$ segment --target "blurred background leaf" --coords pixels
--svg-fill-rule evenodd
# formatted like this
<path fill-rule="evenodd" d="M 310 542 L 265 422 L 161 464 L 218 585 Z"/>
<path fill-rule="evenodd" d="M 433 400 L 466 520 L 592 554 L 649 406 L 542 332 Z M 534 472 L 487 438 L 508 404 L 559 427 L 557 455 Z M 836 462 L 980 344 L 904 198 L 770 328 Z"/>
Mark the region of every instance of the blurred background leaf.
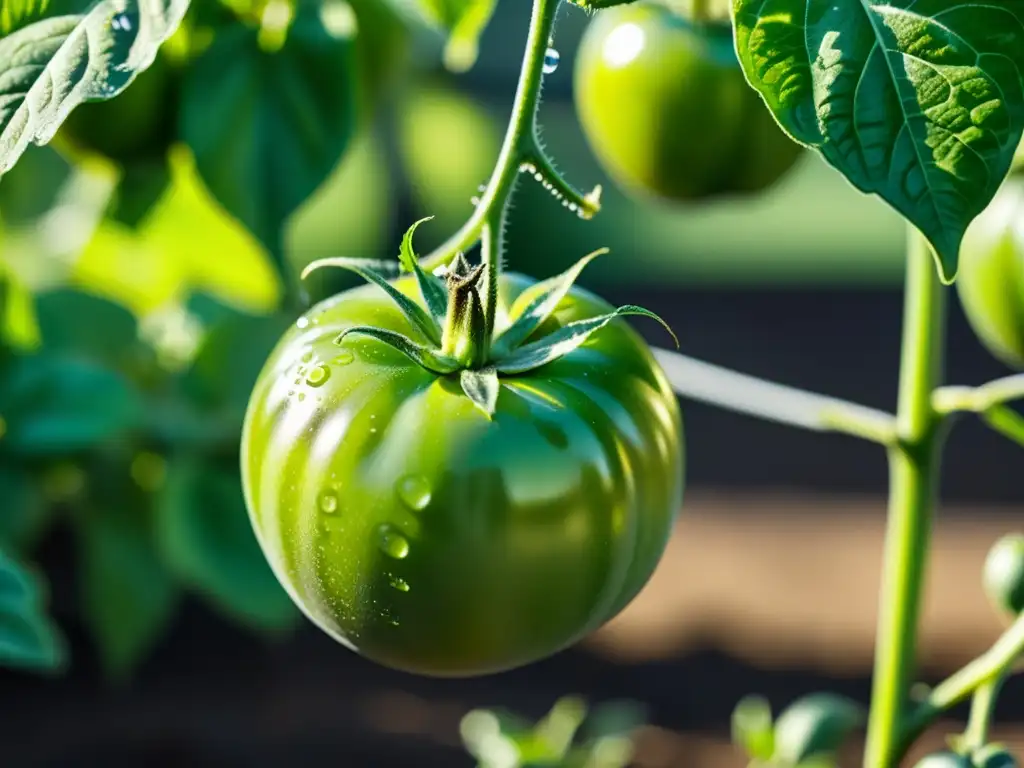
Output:
<path fill-rule="evenodd" d="M 39 584 L 37 579 L 0 550 L 0 664 L 37 671 L 52 671 L 60 668 L 64 659 L 63 643 L 55 627 L 43 611 Z"/>
<path fill-rule="evenodd" d="M 145 657 L 162 635 L 173 617 L 179 593 L 175 580 L 160 559 L 153 534 L 153 520 L 148 509 L 122 503 L 127 500 L 123 496 L 119 505 L 111 499 L 110 506 L 95 506 L 85 511 L 77 525 L 81 580 L 81 597 L 85 621 L 93 637 L 105 669 L 112 678 L 123 678 Z"/>
<path fill-rule="evenodd" d="M 298 617 L 298 611 L 274 576 L 255 539 L 241 493 L 241 482 L 236 473 L 207 466 L 186 459 L 172 463 L 159 503 L 158 526 L 160 548 L 166 562 L 182 581 L 207 599 L 231 618 L 267 632 L 281 633 L 293 627 Z"/>

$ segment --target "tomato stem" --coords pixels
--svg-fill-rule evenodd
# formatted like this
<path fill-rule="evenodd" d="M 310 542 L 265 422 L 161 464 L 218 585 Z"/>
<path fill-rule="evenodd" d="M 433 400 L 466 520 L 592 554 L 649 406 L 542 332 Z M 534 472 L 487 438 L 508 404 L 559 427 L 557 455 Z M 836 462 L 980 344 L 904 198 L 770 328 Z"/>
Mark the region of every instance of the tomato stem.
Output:
<path fill-rule="evenodd" d="M 896 425 L 892 414 L 840 399 L 767 381 L 667 350 L 658 348 L 653 351 L 676 393 L 686 398 L 782 424 L 818 432 L 834 432 L 846 434 L 885 445 L 896 442 Z"/>
<path fill-rule="evenodd" d="M 459 252 L 465 252 L 479 242 L 487 224 L 500 219 L 512 194 L 518 174 L 522 171 L 538 174 L 553 188 L 557 188 L 566 206 L 574 205 L 586 219 L 597 209 L 599 192 L 583 195 L 562 178 L 540 148 L 536 118 L 541 93 L 546 55 L 551 41 L 560 0 L 534 0 L 530 28 L 521 71 L 508 128 L 494 171 L 472 215 L 454 235 L 421 261 L 425 269 L 432 270 L 447 263 Z"/>
<path fill-rule="evenodd" d="M 928 243 L 915 229 L 909 228 L 901 366 L 897 417 L 898 443 L 890 448 L 890 498 L 878 622 L 874 681 L 864 762 L 865 768 L 895 768 L 902 756 L 900 737 L 916 662 L 917 633 L 935 498 L 943 423 L 932 404 L 932 394 L 940 382 L 945 334 L 945 292 L 937 273 Z"/>
<path fill-rule="evenodd" d="M 505 208 L 503 208 L 497 224 L 486 222 L 482 234 L 482 262 L 485 270 L 484 274 L 485 290 L 481 297 L 484 313 L 485 337 L 485 359 L 489 353 L 489 349 L 494 330 L 500 273 L 503 258 L 504 214 Z"/>

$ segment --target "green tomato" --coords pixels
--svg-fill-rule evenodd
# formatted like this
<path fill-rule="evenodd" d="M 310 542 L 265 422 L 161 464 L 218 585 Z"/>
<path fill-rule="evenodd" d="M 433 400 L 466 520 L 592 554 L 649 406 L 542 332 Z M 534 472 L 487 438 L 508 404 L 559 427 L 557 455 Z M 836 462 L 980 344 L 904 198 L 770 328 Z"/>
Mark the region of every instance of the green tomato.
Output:
<path fill-rule="evenodd" d="M 931 754 L 925 757 L 916 764 L 915 768 L 972 768 L 971 762 L 967 758 L 949 751 L 945 751 Z"/>
<path fill-rule="evenodd" d="M 1015 757 L 1004 745 L 998 744 L 991 744 L 983 747 L 972 755 L 972 763 L 975 768 L 1018 768 L 1019 763 Z"/>
<path fill-rule="evenodd" d="M 661 556 L 681 501 L 683 444 L 679 407 L 667 380 L 642 339 L 623 321 L 614 321 L 571 354 L 526 374 L 503 376 L 495 415 L 490 419 L 461 391 L 458 376 L 440 376 L 425 370 L 389 346 L 368 337 L 348 336 L 340 348 L 334 341 L 347 327 L 369 324 L 418 337 L 391 300 L 375 286 L 362 286 L 317 304 L 286 334 L 267 362 L 250 400 L 242 440 L 243 483 L 250 515 L 260 543 L 278 578 L 308 617 L 341 643 L 382 664 L 434 676 L 465 676 L 495 672 L 529 663 L 570 645 L 618 613 L 646 583 Z M 574 287 L 552 320 L 565 323 L 611 311 L 605 301 Z M 507 307 L 533 282 L 519 275 L 502 275 L 499 307 Z M 414 281 L 404 277 L 395 285 L 419 301 Z M 498 328 L 509 319 L 499 310 Z"/>
<path fill-rule="evenodd" d="M 803 149 L 782 132 L 758 94 L 747 84 L 734 52 L 731 27 L 723 24 L 694 25 L 660 5 L 637 3 L 601 11 L 588 27 L 580 46 L 575 69 L 575 104 L 587 140 L 608 174 L 627 189 L 679 201 L 686 201 L 757 192 L 771 186 L 793 166 Z"/>
<path fill-rule="evenodd" d="M 991 549 L 986 559 L 983 574 L 983 581 L 986 592 L 994 605 L 1001 610 L 1014 617 L 1024 611 L 1024 534 L 1014 534 L 1002 537 Z"/>
<path fill-rule="evenodd" d="M 150 67 L 138 75 L 124 91 L 110 100 L 85 103 L 73 110 L 61 127 L 60 135 L 76 150 L 100 154 L 121 164 L 162 160 L 177 137 L 177 121 L 181 77 L 178 62 L 171 63 L 164 55 L 158 55 Z"/>
<path fill-rule="evenodd" d="M 1012 367 L 1024 369 L 1024 225 L 1024 175 L 1013 175 L 1005 182 L 990 205 L 969 228 L 961 247 L 959 273 L 956 283 L 963 308 L 976 334 L 993 354 Z"/>

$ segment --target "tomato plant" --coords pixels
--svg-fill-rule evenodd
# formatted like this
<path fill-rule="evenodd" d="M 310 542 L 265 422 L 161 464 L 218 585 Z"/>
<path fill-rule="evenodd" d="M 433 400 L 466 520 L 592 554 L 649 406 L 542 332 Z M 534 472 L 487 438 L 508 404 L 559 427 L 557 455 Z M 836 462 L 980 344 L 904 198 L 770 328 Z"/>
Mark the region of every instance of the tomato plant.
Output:
<path fill-rule="evenodd" d="M 675 397 L 644 342 L 600 299 L 569 284 L 572 273 L 554 290 L 516 274 L 501 276 L 493 343 L 475 364 L 472 345 L 488 338 L 477 295 L 464 276 L 448 278 L 446 310 L 442 281 L 421 272 L 419 281 L 405 276 L 384 292 L 376 284 L 357 288 L 323 301 L 301 317 L 273 352 L 251 398 L 242 444 L 245 492 L 259 538 L 276 572 L 309 617 L 335 637 L 381 663 L 426 674 L 461 675 L 498 671 L 549 655 L 607 621 L 637 595 L 661 556 L 681 499 L 682 430 Z M 439 343 L 436 353 L 417 345 Z"/>
<path fill-rule="evenodd" d="M 785 137 L 757 94 L 746 83 L 733 47 L 731 24 L 687 20 L 658 3 L 637 3 L 601 12 L 588 27 L 580 46 L 575 68 L 575 98 L 581 126 L 593 150 L 611 176 L 632 190 L 680 201 L 757 193 L 771 186 L 791 168 L 801 154 L 800 147 Z"/>
<path fill-rule="evenodd" d="M 601 186 L 584 193 L 564 179 L 542 143 L 538 112 L 545 78 L 558 68 L 555 26 L 561 0 L 534 0 L 505 141 L 463 224 L 434 250 L 418 258 L 409 229 L 397 261 L 337 257 L 310 264 L 348 270 L 371 284 L 308 305 L 286 254 L 290 222 L 333 172 L 396 72 L 412 25 L 446 35 L 443 60 L 451 70 L 471 67 L 496 0 L 424 0 L 393 5 L 362 0 L 207 0 L 186 25 L 194 48 L 175 71 L 161 48 L 186 17 L 188 0 L 100 0 L 88 3 L 29 3 L 0 15 L 0 174 L 63 126 L 68 140 L 126 166 L 116 184 L 149 190 L 141 204 L 113 213 L 87 162 L 68 170 L 48 213 L 24 227 L 56 265 L 80 264 L 87 249 L 131 244 L 133 257 L 162 251 L 168 227 L 146 228 L 144 213 L 165 201 L 161 181 L 130 169 L 162 156 L 174 137 L 196 177 L 193 201 L 234 219 L 276 266 L 288 308 L 259 319 L 183 296 L 143 322 L 96 297 L 28 296 L 19 274 L 0 272 L 0 490 L 18 509 L 1 520 L 0 660 L 36 669 L 59 666 L 62 647 L 32 575 L 21 563 L 61 509 L 69 511 L 83 573 L 81 607 L 110 672 L 124 674 L 172 618 L 183 586 L 202 594 L 231 617 L 276 633 L 291 626 L 295 603 L 332 636 L 384 664 L 435 676 L 481 674 L 524 664 L 569 645 L 620 611 L 646 583 L 661 554 L 682 497 L 683 427 L 675 394 L 810 431 L 839 433 L 876 443 L 888 455 L 890 501 L 870 707 L 830 694 L 805 695 L 774 719 L 766 700 L 746 698 L 733 719 L 735 738 L 756 762 L 781 767 L 832 760 L 843 741 L 866 724 L 865 768 L 896 768 L 924 730 L 957 704 L 972 700 L 968 727 L 922 766 L 1013 765 L 1014 758 L 988 736 L 1000 688 L 1024 650 L 1020 535 L 998 542 L 981 576 L 993 602 L 1012 622 L 988 651 L 915 697 L 918 624 L 945 436 L 957 415 L 976 414 L 1001 435 L 1024 445 L 1024 417 L 1010 405 L 1024 396 L 1019 374 L 975 386 L 944 385 L 945 304 L 959 270 L 963 303 L 984 344 L 1013 366 L 1024 360 L 1018 215 L 1024 107 L 1024 9 L 1019 0 L 874 0 L 814 5 L 801 0 L 731 0 L 729 25 L 713 18 L 710 0 L 695 0 L 686 19 L 662 5 L 616 0 L 574 0 L 594 16 L 580 46 L 575 72 L 577 115 L 598 160 L 624 188 L 684 201 L 753 194 L 771 187 L 809 148 L 864 193 L 875 194 L 909 222 L 899 395 L 894 413 L 763 381 L 664 349 L 650 349 L 623 318 L 654 314 L 636 305 L 613 307 L 574 285 L 593 253 L 560 275 L 538 281 L 506 270 L 510 201 L 521 175 L 534 179 L 567 211 L 587 220 L 601 212 Z M 480 755 L 512 749 L 523 761 L 573 755 L 571 732 L 554 746 L 532 732 L 506 740 L 487 717 L 466 742 Z M 131 258 L 121 271 L 145 271 L 147 258 Z"/>

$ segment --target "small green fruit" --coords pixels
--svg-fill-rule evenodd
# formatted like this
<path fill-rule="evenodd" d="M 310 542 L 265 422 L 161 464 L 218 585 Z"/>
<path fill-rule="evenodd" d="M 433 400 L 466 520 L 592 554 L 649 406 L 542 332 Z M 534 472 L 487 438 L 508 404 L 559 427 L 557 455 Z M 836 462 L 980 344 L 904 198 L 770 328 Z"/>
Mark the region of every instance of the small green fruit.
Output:
<path fill-rule="evenodd" d="M 796 765 L 813 756 L 834 754 L 854 730 L 862 726 L 865 720 L 863 708 L 857 703 L 844 697 L 827 693 L 808 695 L 794 703 L 779 716 L 775 728 L 775 749 L 773 761 L 787 765 Z"/>
<path fill-rule="evenodd" d="M 972 761 L 974 768 L 1019 768 L 1019 763 L 1013 754 L 1008 751 L 1004 745 L 998 744 L 990 744 L 982 748 L 973 754 Z"/>
<path fill-rule="evenodd" d="M 1024 608 L 1024 534 L 1010 534 L 1000 539 L 990 550 L 984 566 L 983 581 L 986 592 L 993 603 L 998 609 L 1016 617 Z"/>

